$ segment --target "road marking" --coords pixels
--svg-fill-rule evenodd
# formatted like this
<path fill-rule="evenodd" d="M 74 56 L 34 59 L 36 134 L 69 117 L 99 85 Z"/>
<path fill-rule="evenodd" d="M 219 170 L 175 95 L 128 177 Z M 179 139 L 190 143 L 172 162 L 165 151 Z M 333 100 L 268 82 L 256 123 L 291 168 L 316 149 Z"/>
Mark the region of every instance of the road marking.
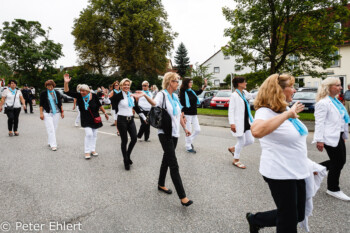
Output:
<path fill-rule="evenodd" d="M 108 135 L 117 136 L 116 132 L 115 134 L 101 131 L 98 131 L 98 133 L 104 134 Z M 84 128 L 79 128 L 82 130 L 84 130 Z"/>

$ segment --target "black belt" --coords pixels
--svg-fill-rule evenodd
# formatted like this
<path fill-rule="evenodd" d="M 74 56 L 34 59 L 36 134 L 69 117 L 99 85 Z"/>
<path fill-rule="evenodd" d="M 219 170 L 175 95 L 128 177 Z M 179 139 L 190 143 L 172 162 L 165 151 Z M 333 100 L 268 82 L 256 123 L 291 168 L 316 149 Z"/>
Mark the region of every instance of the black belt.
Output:
<path fill-rule="evenodd" d="M 134 116 L 126 116 L 118 115 L 118 118 L 125 120 L 130 121 L 134 119 Z"/>

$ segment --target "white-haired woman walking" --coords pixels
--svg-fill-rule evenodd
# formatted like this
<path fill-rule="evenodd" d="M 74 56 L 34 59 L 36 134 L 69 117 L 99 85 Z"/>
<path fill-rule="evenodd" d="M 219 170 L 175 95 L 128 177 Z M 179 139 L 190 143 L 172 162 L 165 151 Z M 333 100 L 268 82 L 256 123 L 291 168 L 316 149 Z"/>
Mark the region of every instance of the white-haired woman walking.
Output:
<path fill-rule="evenodd" d="M 84 143 L 85 159 L 90 159 L 91 155 L 98 156 L 98 154 L 96 151 L 96 146 L 97 134 L 98 128 L 102 127 L 102 122 L 99 113 L 100 109 L 104 114 L 106 119 L 108 120 L 108 116 L 100 102 L 96 94 L 91 93 L 88 85 L 82 84 L 80 87 L 80 93 L 73 92 L 69 92 L 69 87 L 68 85 L 71 79 L 68 74 L 64 74 L 64 90 L 65 94 L 77 99 L 77 103 L 80 110 L 81 125 L 85 130 L 85 139 Z M 110 100 L 106 97 L 105 100 L 107 102 Z"/>
<path fill-rule="evenodd" d="M 137 135 L 139 141 L 142 141 L 142 137 L 144 134 L 144 140 L 145 142 L 149 142 L 150 130 L 150 124 L 149 124 L 144 120 L 141 118 L 140 117 L 141 125 Z M 147 100 L 145 97 L 140 97 L 138 100 L 138 104 L 141 111 L 145 116 L 147 116 L 152 106 L 151 105 Z M 152 98 L 152 95 L 149 90 L 149 85 L 148 81 L 143 81 L 142 84 L 142 90 L 145 94 L 151 98 Z"/>
<path fill-rule="evenodd" d="M 345 141 L 348 137 L 348 123 L 350 122 L 349 115 L 345 108 L 342 104 L 336 97 L 342 89 L 341 83 L 339 78 L 330 77 L 322 81 L 321 85 L 318 90 L 316 98 L 315 113 L 315 130 L 313 143 L 316 143 L 317 149 L 322 152 L 325 148 L 330 159 L 321 163 L 324 166 L 329 170 L 327 182 L 327 194 L 339 199 L 346 201 L 350 201 L 350 198 L 340 190 L 339 181 L 341 171 L 346 161 L 346 150 Z"/>

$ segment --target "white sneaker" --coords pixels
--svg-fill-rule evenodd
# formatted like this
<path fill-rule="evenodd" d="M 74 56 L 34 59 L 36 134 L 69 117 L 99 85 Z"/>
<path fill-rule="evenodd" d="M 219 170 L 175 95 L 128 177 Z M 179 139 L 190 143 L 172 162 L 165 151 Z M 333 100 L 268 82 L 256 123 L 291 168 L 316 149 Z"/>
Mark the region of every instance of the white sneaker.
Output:
<path fill-rule="evenodd" d="M 142 138 L 138 138 L 138 141 L 141 142 L 143 141 Z"/>
<path fill-rule="evenodd" d="M 326 193 L 334 197 L 344 201 L 350 201 L 350 197 L 349 197 L 341 191 L 334 192 L 327 190 Z"/>
<path fill-rule="evenodd" d="M 85 159 L 90 159 L 91 157 L 90 153 L 86 153 L 85 155 Z"/>
<path fill-rule="evenodd" d="M 91 155 L 97 157 L 99 154 L 96 152 L 93 153 L 92 151 Z"/>
<path fill-rule="evenodd" d="M 79 124 L 77 123 L 75 123 L 75 127 L 79 127 Z"/>
<path fill-rule="evenodd" d="M 57 147 L 52 147 L 52 149 L 51 147 L 52 151 L 57 151 Z"/>

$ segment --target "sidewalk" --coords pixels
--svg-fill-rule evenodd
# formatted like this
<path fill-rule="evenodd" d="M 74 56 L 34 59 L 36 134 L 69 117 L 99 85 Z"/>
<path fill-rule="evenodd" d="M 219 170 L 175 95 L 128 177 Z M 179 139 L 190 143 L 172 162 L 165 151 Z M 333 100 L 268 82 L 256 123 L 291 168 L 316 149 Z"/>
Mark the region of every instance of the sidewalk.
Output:
<path fill-rule="evenodd" d="M 200 125 L 209 126 L 222 127 L 226 128 L 230 128 L 230 127 L 227 116 L 216 116 L 202 115 L 198 115 L 198 118 Z M 315 124 L 314 126 L 314 121 L 303 121 L 303 122 L 306 126 L 308 128 L 309 132 L 314 132 Z M 66 111 L 74 111 L 71 109 L 72 105 L 64 105 L 65 112 Z M 110 116 L 110 109 L 106 109 L 106 111 Z M 138 116 L 139 115 L 135 114 L 135 118 L 138 118 Z"/>
<path fill-rule="evenodd" d="M 221 127 L 230 128 L 229 122 L 228 121 L 228 117 L 224 116 L 212 116 L 202 115 L 198 115 L 198 120 L 199 118 L 200 125 L 212 126 Z M 303 121 L 303 122 L 306 126 L 308 128 L 309 132 L 314 132 L 314 130 L 315 126 L 314 121 Z"/>

